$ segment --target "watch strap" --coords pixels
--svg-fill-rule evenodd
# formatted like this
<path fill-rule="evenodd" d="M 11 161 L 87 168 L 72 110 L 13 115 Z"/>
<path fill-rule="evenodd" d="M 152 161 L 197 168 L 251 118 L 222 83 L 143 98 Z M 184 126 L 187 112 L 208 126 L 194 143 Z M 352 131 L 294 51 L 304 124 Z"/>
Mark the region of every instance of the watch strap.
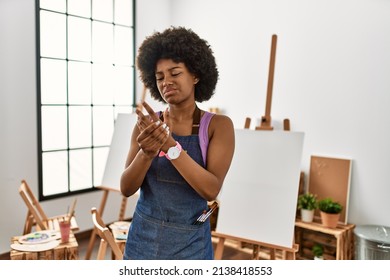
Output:
<path fill-rule="evenodd" d="M 161 152 L 160 150 L 159 157 L 163 157 L 164 155 L 168 160 L 172 160 L 171 159 L 168 155 L 168 154 L 162 151 Z M 176 145 L 174 146 L 172 146 L 178 148 L 180 152 L 182 151 L 182 147 L 179 142 L 176 141 Z"/>

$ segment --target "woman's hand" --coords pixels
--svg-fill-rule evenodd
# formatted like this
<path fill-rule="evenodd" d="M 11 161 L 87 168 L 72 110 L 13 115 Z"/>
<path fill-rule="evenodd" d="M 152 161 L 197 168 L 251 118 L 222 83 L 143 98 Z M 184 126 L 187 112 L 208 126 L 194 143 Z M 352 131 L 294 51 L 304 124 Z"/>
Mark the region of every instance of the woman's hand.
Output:
<path fill-rule="evenodd" d="M 137 125 L 140 132 L 137 138 L 137 143 L 144 153 L 146 155 L 151 158 L 157 156 L 159 152 L 168 139 L 170 134 L 169 126 L 165 123 L 161 121 L 157 116 L 153 109 L 145 102 L 143 102 L 142 105 L 150 115 L 146 116 L 142 113 L 141 107 L 137 107 L 136 112 L 138 116 Z"/>

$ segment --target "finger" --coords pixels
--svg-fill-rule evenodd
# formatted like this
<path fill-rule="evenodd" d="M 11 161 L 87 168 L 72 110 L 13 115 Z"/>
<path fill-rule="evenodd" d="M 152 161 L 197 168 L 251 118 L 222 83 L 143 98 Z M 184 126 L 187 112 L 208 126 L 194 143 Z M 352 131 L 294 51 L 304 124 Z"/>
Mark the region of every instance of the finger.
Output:
<path fill-rule="evenodd" d="M 167 140 L 169 136 L 169 132 L 161 126 L 160 128 L 155 130 L 152 134 L 146 135 L 146 133 L 142 133 L 137 137 L 137 141 L 139 145 L 139 146 L 145 153 L 152 154 L 158 153 Z"/>
<path fill-rule="evenodd" d="M 160 148 L 164 145 L 168 138 L 168 134 L 166 133 L 161 133 L 158 135 L 153 135 L 155 136 L 151 137 L 152 136 L 144 138 L 140 135 L 138 139 L 137 140 L 140 147 L 141 148 L 148 151 L 158 151 L 162 149 Z"/>
<path fill-rule="evenodd" d="M 154 122 L 150 124 L 141 132 L 139 136 L 138 136 L 140 140 L 142 140 L 146 138 L 158 138 L 160 134 L 165 134 L 169 135 L 170 131 L 169 127 L 164 123 L 159 120 L 156 122 Z"/>
<path fill-rule="evenodd" d="M 141 112 L 143 109 L 143 105 L 141 105 L 145 102 L 147 90 L 146 86 L 144 84 L 143 89 L 141 94 L 141 98 L 139 103 L 137 103 L 136 108 L 138 108 Z"/>
<path fill-rule="evenodd" d="M 163 113 L 164 122 L 167 123 L 167 124 L 171 130 L 173 129 L 172 124 L 170 119 L 169 110 L 169 106 Z"/>
<path fill-rule="evenodd" d="M 149 124 L 150 126 L 151 120 L 146 116 L 145 116 L 139 108 L 136 108 L 136 113 L 138 116 L 137 124 L 141 130 L 145 129 Z"/>
<path fill-rule="evenodd" d="M 158 117 L 152 108 L 145 102 L 142 103 L 142 104 L 145 109 L 149 114 L 149 116 L 152 120 L 153 121 L 158 121 L 159 119 Z"/>

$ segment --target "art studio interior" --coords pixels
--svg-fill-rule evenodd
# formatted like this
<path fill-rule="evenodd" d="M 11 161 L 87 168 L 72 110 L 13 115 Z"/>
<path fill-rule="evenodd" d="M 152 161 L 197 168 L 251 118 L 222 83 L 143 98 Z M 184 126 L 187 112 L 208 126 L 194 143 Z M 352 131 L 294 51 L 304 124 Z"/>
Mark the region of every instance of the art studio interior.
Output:
<path fill-rule="evenodd" d="M 390 93 L 390 2 L 375 0 L 295 0 L 239 0 L 64 0 L 60 1 L 0 0 L 0 89 L 1 139 L 0 254 L 2 260 L 39 259 L 121 259 L 128 229 L 139 195 L 135 194 L 127 198 L 121 194 L 119 183 L 128 151 L 132 129 L 136 123 L 135 109 L 143 94 L 143 88 L 135 64 L 138 49 L 142 41 L 152 33 L 175 25 L 192 29 L 212 47 L 220 76 L 212 99 L 197 104 L 201 110 L 227 115 L 233 121 L 236 140 L 233 160 L 218 198 L 219 207 L 210 217 L 215 259 L 246 260 L 270 259 L 309 260 L 320 258 L 324 260 L 390 260 L 390 189 L 388 181 L 390 148 Z M 69 239 L 61 241 L 60 225 L 63 220 L 70 222 Z M 165 106 L 146 93 L 145 99 L 155 110 L 164 110 Z M 48 238 L 39 249 L 28 249 L 31 239 Z M 324 224 L 326 210 L 337 217 L 334 225 Z M 308 221 L 302 210 L 314 210 Z M 100 231 L 95 222 L 100 222 L 108 231 Z"/>

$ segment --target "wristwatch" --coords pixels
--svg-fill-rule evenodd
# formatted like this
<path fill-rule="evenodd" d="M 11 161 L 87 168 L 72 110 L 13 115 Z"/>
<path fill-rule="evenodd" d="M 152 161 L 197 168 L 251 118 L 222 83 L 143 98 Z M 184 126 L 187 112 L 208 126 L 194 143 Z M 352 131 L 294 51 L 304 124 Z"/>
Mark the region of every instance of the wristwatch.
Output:
<path fill-rule="evenodd" d="M 165 155 L 165 157 L 169 160 L 173 160 L 178 158 L 182 150 L 182 147 L 179 142 L 176 141 L 176 145 L 168 149 L 167 153 L 161 152 L 160 151 L 160 156 Z"/>

